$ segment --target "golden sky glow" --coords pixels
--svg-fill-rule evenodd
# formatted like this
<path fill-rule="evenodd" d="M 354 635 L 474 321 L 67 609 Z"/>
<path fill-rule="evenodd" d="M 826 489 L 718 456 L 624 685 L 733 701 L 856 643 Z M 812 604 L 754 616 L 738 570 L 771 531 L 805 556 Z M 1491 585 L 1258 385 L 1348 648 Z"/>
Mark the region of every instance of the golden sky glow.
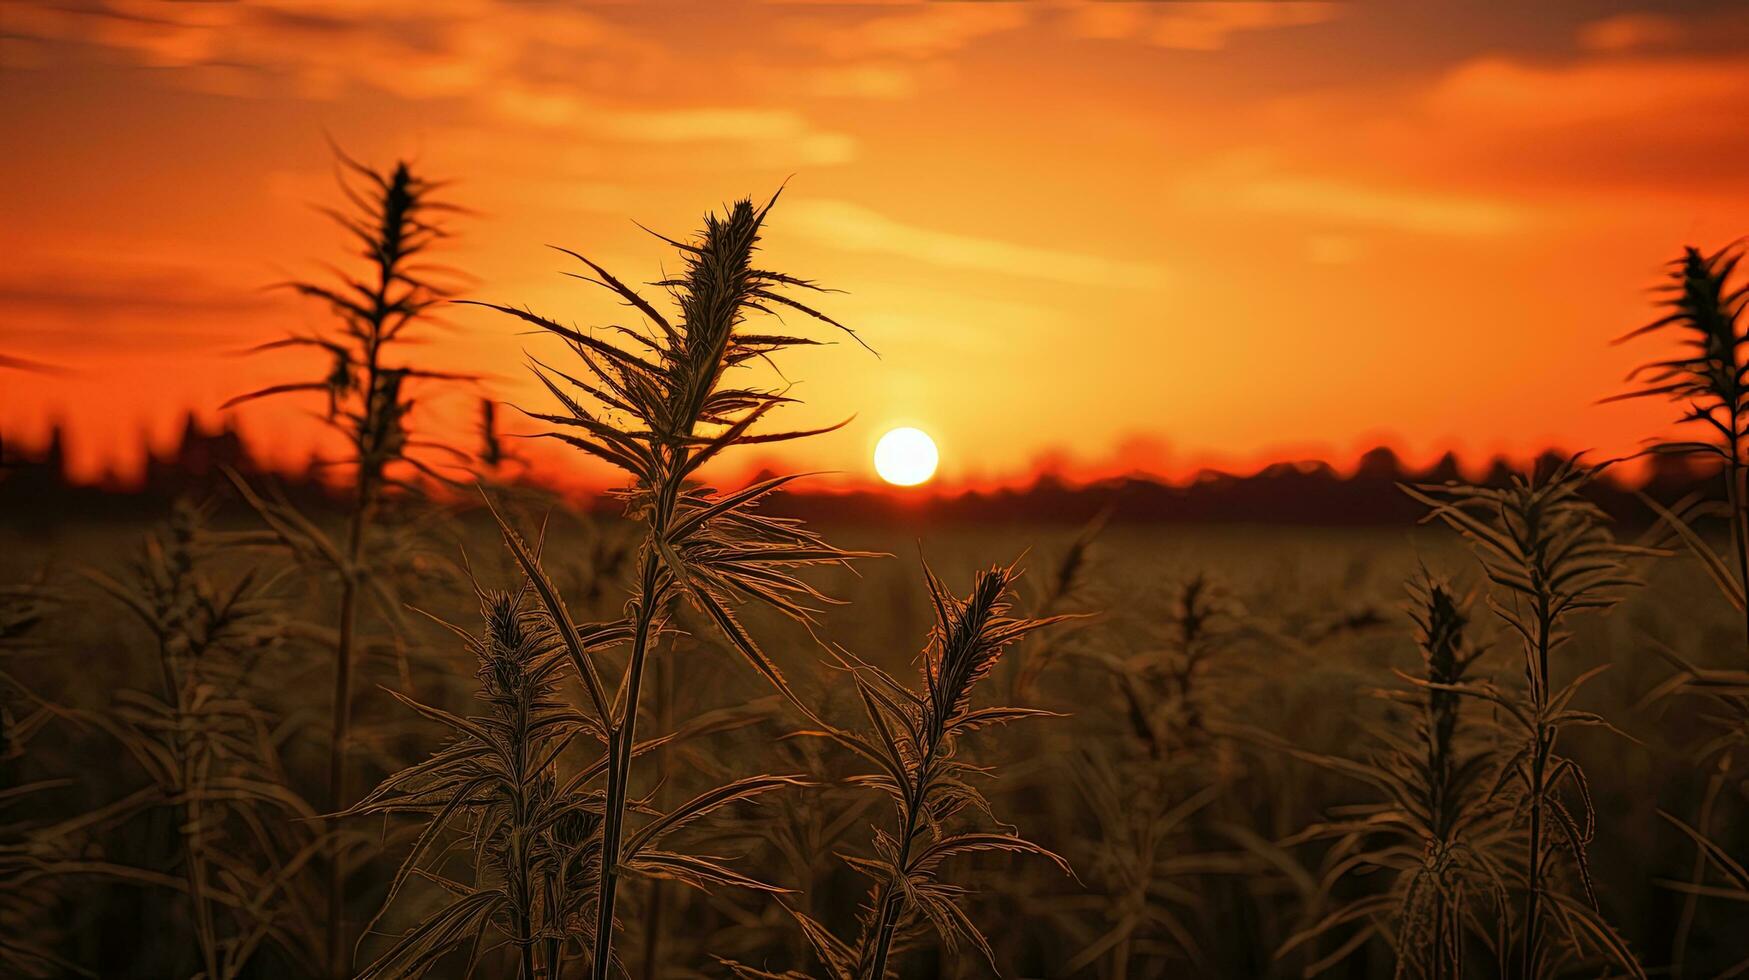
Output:
<path fill-rule="evenodd" d="M 235 3 L 73 0 L 0 4 L 0 256 L 0 351 L 72 368 L 71 376 L 0 376 L 0 428 L 28 439 L 64 419 L 83 471 L 134 464 L 141 432 L 165 441 L 191 405 L 210 415 L 228 396 L 320 366 L 229 352 L 321 321 L 323 312 L 259 289 L 342 256 L 340 235 L 308 206 L 337 200 L 325 135 L 373 163 L 405 154 L 458 181 L 449 197 L 475 210 L 446 258 L 480 280 L 470 294 L 590 325 L 618 318 L 620 307 L 573 279 L 548 243 L 580 249 L 628 280 L 654 280 L 672 257 L 631 219 L 670 234 L 689 231 L 703 209 L 790 183 L 768 227 L 770 265 L 850 291 L 822 303 L 882 353 L 843 344 L 800 353 L 783 366 L 804 400 L 785 428 L 857 417 L 845 430 L 783 451 L 782 461 L 867 477 L 874 440 L 896 425 L 919 425 L 938 440 L 945 484 L 1021 476 L 1044 464 L 1091 476 L 1133 466 L 1168 472 L 1317 451 L 1340 459 L 1383 439 L 1419 458 L 1445 448 L 1526 453 L 1551 443 L 1621 452 L 1664 427 L 1669 410 L 1656 404 L 1594 405 L 1648 349 L 1607 347 L 1607 340 L 1649 318 L 1646 290 L 1683 243 L 1715 247 L 1749 230 L 1749 17 L 1728 4 L 1112 3 L 583 5 L 482 0 L 241 0 Z M 434 367 L 489 370 L 495 395 L 539 406 L 523 351 L 554 352 L 486 311 L 459 308 L 421 356 Z M 245 407 L 239 422 L 288 464 L 311 454 L 318 427 L 292 402 Z M 541 449 L 541 467 L 568 474 L 580 463 Z M 465 397 L 424 407 L 470 418 Z"/>

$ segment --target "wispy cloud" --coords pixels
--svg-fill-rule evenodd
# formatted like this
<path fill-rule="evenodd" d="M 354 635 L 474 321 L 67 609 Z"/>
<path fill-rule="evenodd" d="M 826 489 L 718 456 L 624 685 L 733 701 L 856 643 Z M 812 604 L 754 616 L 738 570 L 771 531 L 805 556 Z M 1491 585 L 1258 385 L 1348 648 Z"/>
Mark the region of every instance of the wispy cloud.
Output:
<path fill-rule="evenodd" d="M 96 261 L 85 259 L 82 274 L 47 267 L 9 270 L 0 276 L 0 339 L 21 343 L 29 349 L 47 351 L 78 350 L 84 356 L 145 348 L 156 349 L 207 346 L 227 340 L 234 344 L 248 322 L 281 300 L 262 291 L 222 286 L 200 268 L 136 262 Z"/>
<path fill-rule="evenodd" d="M 560 53 L 572 60 L 586 54 L 625 70 L 633 61 L 658 57 L 657 48 L 585 11 L 569 5 L 526 5 L 510 10 L 488 0 L 433 0 L 429 3 L 260 0 L 244 3 L 183 3 L 170 0 L 87 0 L 82 4 L 62 6 L 11 4 L 0 7 L 0 32 L 19 38 L 102 49 L 150 67 L 173 69 L 212 69 L 226 71 L 239 86 L 268 91 L 286 86 L 308 98 L 334 98 L 358 86 L 414 98 L 463 98 L 497 83 L 546 75 Z"/>
<path fill-rule="evenodd" d="M 510 123 L 576 127 L 599 138 L 630 142 L 817 141 L 809 158 L 846 156 L 847 140 L 814 130 L 792 110 L 672 103 L 650 108 L 599 93 L 617 90 L 626 77 L 644 77 L 676 69 L 660 46 L 572 4 L 503 5 L 484 0 L 355 3 L 258 0 L 248 3 L 181 3 L 158 0 L 95 0 L 83 6 L 58 8 L 9 5 L 0 8 L 0 32 L 21 39 L 101 49 L 149 67 L 180 70 L 167 77 L 203 89 L 221 88 L 239 96 L 285 90 L 309 99 L 336 99 L 358 89 L 372 89 L 408 99 L 455 100 Z"/>
<path fill-rule="evenodd" d="M 1429 109 L 1450 122 L 1489 128 L 1543 129 L 1553 126 L 1571 126 L 1675 112 L 1692 112 L 1698 122 L 1706 110 L 1739 112 L 1745 95 L 1749 95 L 1749 64 L 1739 59 L 1691 57 L 1647 58 L 1602 58 L 1562 64 L 1540 64 L 1499 57 L 1478 57 L 1454 69 L 1429 96 Z"/>
<path fill-rule="evenodd" d="M 1577 38 L 1581 47 L 1591 51 L 1619 52 L 1673 44 L 1682 41 L 1688 32 L 1685 24 L 1676 18 L 1654 13 L 1625 13 L 1611 16 L 1587 23 L 1581 27 Z"/>
<path fill-rule="evenodd" d="M 68 317 L 126 313 L 175 314 L 236 313 L 272 305 L 272 300 L 261 291 L 235 290 L 219 285 L 195 268 L 144 268 L 132 265 L 112 265 L 88 270 L 86 274 L 37 270 L 27 274 L 14 271 L 0 277 L 0 308 L 13 313 L 45 313 Z"/>
<path fill-rule="evenodd" d="M 567 143 L 644 145 L 661 150 L 691 146 L 727 148 L 694 157 L 692 166 L 828 167 L 854 159 L 858 144 L 847 134 L 815 125 L 794 107 L 741 103 L 734 92 L 702 85 L 695 103 L 672 95 L 640 100 L 628 80 L 660 78 L 675 83 L 711 75 L 713 68 L 675 57 L 663 44 L 622 23 L 572 4 L 504 4 L 489 0 L 374 0 L 255 0 L 233 3 L 182 3 L 163 0 L 87 0 L 66 8 L 0 3 L 0 34 L 38 48 L 16 62 L 52 67 L 52 53 L 89 52 L 163 70 L 157 77 L 170 85 L 239 97 L 288 94 L 311 101 L 339 101 L 371 90 L 408 100 L 450 103 L 450 129 L 466 118 L 472 126 L 496 126 L 526 145 L 531 127 L 564 131 Z M 841 91 L 902 92 L 907 81 L 867 69 L 818 80 Z"/>
<path fill-rule="evenodd" d="M 1089 254 L 1023 244 L 907 224 L 860 205 L 845 201 L 814 199 L 789 203 L 784 226 L 821 243 L 852 251 L 900 255 L 942 267 L 1083 285 L 1152 288 L 1164 285 L 1169 277 L 1161 267 Z"/>
<path fill-rule="evenodd" d="M 1163 48 L 1193 51 L 1217 51 L 1225 48 L 1239 35 L 1330 22 L 1342 14 L 1342 4 L 1309 0 L 1228 0 L 1224 2 L 1189 2 L 1165 4 L 1124 3 L 1097 3 L 1078 6 L 1071 13 L 1071 24 L 1079 36 L 1102 39 L 1136 39 Z"/>
<path fill-rule="evenodd" d="M 873 13 L 862 10 L 841 11 L 831 17 L 813 17 L 792 22 L 782 32 L 791 40 L 835 58 L 850 60 L 883 57 L 922 59 L 951 54 L 980 39 L 1024 27 L 1032 20 L 1032 12 L 1023 4 L 1004 3 L 998 4 L 925 4 L 903 5 Z"/>
<path fill-rule="evenodd" d="M 491 96 L 494 107 L 503 118 L 534 126 L 563 130 L 571 136 L 597 141 L 675 146 L 690 144 L 737 144 L 758 149 L 758 156 L 791 165 L 828 165 L 846 162 L 854 157 L 857 145 L 849 135 L 816 127 L 806 117 L 792 109 L 772 107 L 712 106 L 647 107 L 614 105 L 582 93 L 558 88 L 543 89 L 511 85 L 498 88 Z"/>
<path fill-rule="evenodd" d="M 1233 203 L 1242 208 L 1259 212 L 1315 218 L 1341 224 L 1393 229 L 1426 234 L 1473 236 L 1502 234 L 1520 228 L 1527 218 L 1516 206 L 1483 197 L 1417 189 L 1376 186 L 1329 178 L 1279 175 L 1249 178 L 1231 188 Z"/>

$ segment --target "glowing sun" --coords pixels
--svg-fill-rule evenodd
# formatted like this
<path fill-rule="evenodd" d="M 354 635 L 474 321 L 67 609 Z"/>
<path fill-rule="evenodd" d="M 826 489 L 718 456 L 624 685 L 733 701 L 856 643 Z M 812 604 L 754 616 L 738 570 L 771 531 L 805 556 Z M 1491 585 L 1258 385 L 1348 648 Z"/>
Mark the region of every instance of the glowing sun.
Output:
<path fill-rule="evenodd" d="M 900 486 L 914 486 L 928 481 L 936 470 L 939 458 L 936 446 L 929 435 L 917 428 L 901 427 L 887 432 L 879 439 L 874 452 L 874 466 L 880 477 L 888 483 Z"/>

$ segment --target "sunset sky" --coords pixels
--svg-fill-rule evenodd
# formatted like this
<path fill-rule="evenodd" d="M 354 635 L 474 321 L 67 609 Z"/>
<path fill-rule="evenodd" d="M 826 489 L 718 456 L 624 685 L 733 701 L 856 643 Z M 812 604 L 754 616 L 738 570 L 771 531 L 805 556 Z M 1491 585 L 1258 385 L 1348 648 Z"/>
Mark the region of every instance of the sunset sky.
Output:
<path fill-rule="evenodd" d="M 339 232 L 310 206 L 337 202 L 328 135 L 355 157 L 382 164 L 402 154 L 457 182 L 448 197 L 474 210 L 445 258 L 478 279 L 468 294 L 591 325 L 622 318 L 610 298 L 559 273 L 573 267 L 547 243 L 582 250 L 627 280 L 656 280 L 674 256 L 632 222 L 677 235 L 724 201 L 789 185 L 768 226 L 768 264 L 849 291 L 821 302 L 881 353 L 843 343 L 798 354 L 782 365 L 807 405 L 789 411 L 786 428 L 857 416 L 848 428 L 772 457 L 865 480 L 874 439 L 897 424 L 933 433 L 947 484 L 1023 478 L 1043 465 L 1086 477 L 1134 467 L 1166 473 L 1316 453 L 1341 461 L 1382 440 L 1419 460 L 1440 451 L 1528 453 L 1550 444 L 1618 452 L 1667 427 L 1663 404 L 1595 405 L 1657 346 L 1609 347 L 1608 340 L 1650 318 L 1648 290 L 1683 244 L 1715 248 L 1749 231 L 1749 11 L 1734 3 L 1333 3 L 578 4 L 481 0 L 73 0 L 0 3 L 0 352 L 66 367 L 66 375 L 0 374 L 0 432 L 27 442 L 64 420 L 82 473 L 137 466 L 143 432 L 162 445 L 190 407 L 211 418 L 229 395 L 320 370 L 296 358 L 231 356 L 238 348 L 324 323 L 325 312 L 260 288 L 347 259 Z M 523 363 L 559 352 L 487 310 L 457 309 L 417 356 L 433 366 L 487 370 L 490 393 L 518 404 L 544 404 Z M 283 463 L 304 460 L 317 445 L 316 404 L 287 401 L 239 409 L 238 424 Z M 473 395 L 432 392 L 434 419 L 469 417 Z M 562 477 L 590 478 L 570 456 L 541 450 L 539 465 Z"/>

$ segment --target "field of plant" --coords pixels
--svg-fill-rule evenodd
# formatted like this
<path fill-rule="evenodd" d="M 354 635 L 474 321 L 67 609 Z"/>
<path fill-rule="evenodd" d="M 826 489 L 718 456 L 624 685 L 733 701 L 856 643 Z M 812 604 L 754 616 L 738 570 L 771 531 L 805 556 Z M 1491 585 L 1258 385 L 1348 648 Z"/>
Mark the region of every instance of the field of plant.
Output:
<path fill-rule="evenodd" d="M 1648 531 L 1611 527 L 1583 495 L 1594 466 L 1578 460 L 1501 485 L 1404 488 L 1428 507 L 1429 525 L 1409 530 L 807 526 L 767 507 L 789 477 L 728 489 L 701 483 L 700 466 L 749 444 L 808 436 L 767 419 L 788 399 L 744 369 L 841 330 L 813 282 L 758 266 L 758 231 L 782 209 L 740 201 L 668 245 L 679 259 L 658 303 L 580 255 L 581 274 L 624 300 L 635 326 L 583 331 L 509 303 L 493 307 L 550 335 L 562 357 L 534 364 L 550 400 L 521 407 L 554 436 L 623 472 L 623 514 L 581 516 L 536 493 L 485 480 L 457 501 L 420 492 L 441 436 L 418 432 L 411 389 L 459 381 L 410 367 L 402 345 L 449 294 L 420 256 L 445 233 L 435 189 L 408 171 L 355 168 L 354 207 L 340 219 L 364 248 L 364 274 L 295 288 L 335 311 L 335 330 L 276 342 L 326 351 L 332 373 L 239 398 L 320 400 L 354 451 L 346 512 L 311 516 L 243 478 L 145 529 L 86 525 L 39 537 L 9 522 L 3 547 L 4 759 L 0 777 L 0 967 L 19 976 L 831 977 L 1720 976 L 1743 969 L 1744 832 L 1745 565 L 1743 332 L 1731 253 L 1684 257 L 1659 330 L 1688 346 L 1647 373 L 1643 395 L 1676 398 L 1697 440 L 1663 448 L 1717 459 L 1726 500 L 1657 511 Z"/>

